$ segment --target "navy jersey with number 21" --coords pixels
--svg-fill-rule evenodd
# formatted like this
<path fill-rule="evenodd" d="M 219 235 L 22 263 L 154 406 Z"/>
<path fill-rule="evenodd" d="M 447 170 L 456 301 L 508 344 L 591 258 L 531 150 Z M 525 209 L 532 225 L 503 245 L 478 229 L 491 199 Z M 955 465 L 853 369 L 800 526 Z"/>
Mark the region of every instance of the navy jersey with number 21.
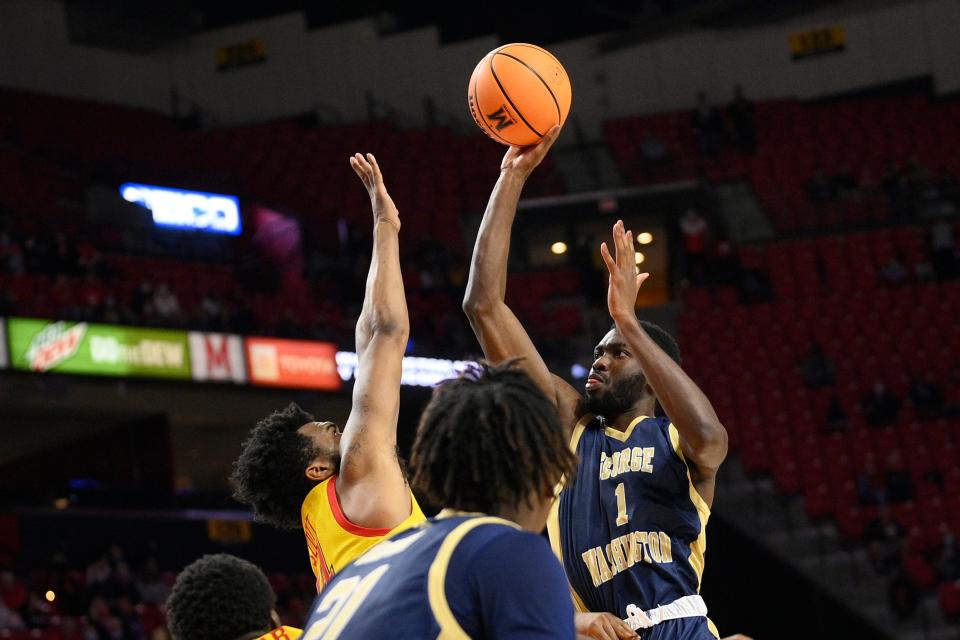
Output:
<path fill-rule="evenodd" d="M 563 570 L 543 537 L 521 530 L 513 523 L 499 518 L 445 513 L 376 545 L 336 575 L 315 600 L 302 640 L 370 639 L 377 638 L 501 638 L 535 640 L 574 639 L 574 612 Z"/>

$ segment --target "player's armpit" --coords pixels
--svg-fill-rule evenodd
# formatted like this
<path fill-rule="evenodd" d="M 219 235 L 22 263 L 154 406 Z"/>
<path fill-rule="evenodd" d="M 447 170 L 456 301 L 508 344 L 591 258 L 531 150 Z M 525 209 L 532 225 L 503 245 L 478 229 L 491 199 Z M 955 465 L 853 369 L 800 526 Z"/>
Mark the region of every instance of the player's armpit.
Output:
<path fill-rule="evenodd" d="M 583 395 L 565 380 L 555 374 L 551 374 L 554 385 L 554 396 L 556 400 L 558 415 L 564 430 L 564 436 L 568 441 L 576 422 L 583 414 L 582 407 Z"/>

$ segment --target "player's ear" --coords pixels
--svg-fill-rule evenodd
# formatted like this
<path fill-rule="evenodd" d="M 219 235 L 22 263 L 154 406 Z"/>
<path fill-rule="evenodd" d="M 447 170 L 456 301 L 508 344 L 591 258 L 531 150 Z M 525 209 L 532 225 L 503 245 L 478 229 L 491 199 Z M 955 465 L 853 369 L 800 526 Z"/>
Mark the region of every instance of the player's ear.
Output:
<path fill-rule="evenodd" d="M 321 482 L 331 475 L 329 466 L 321 462 L 319 459 L 315 459 L 305 468 L 305 476 L 310 480 L 316 482 Z"/>

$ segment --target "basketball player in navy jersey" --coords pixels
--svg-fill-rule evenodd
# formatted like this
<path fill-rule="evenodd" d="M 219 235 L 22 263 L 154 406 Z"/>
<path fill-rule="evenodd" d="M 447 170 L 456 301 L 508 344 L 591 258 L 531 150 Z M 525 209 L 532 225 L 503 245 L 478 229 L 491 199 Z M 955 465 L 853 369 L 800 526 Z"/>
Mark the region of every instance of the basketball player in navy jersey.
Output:
<path fill-rule="evenodd" d="M 727 454 L 727 434 L 706 396 L 680 368 L 677 345 L 665 330 L 637 319 L 634 308 L 638 290 L 647 274 L 636 274 L 632 236 L 619 221 L 613 230 L 614 249 L 603 246 L 602 253 L 610 272 L 608 306 L 615 326 L 598 342 L 584 395 L 550 372 L 517 318 L 504 302 L 511 229 L 522 187 L 559 135 L 557 126 L 537 146 L 508 149 L 481 225 L 474 252 L 464 307 L 487 359 L 493 362 L 521 356 L 521 366 L 556 405 L 566 438 L 580 459 L 575 479 L 561 492 L 547 525 L 552 545 L 564 566 L 579 612 L 604 612 L 623 620 L 645 638 L 692 640 L 718 637 L 699 592 L 704 563 L 705 529 L 714 493 L 716 472 Z M 597 629 L 596 618 L 578 616 L 578 630 L 598 638 L 634 638 L 615 625 Z"/>
<path fill-rule="evenodd" d="M 396 638 L 492 638 L 519 640 L 574 640 L 574 612 L 562 567 L 539 532 L 543 529 L 554 499 L 554 487 L 573 472 L 577 458 L 567 449 L 553 404 L 522 370 L 509 363 L 494 368 L 482 365 L 439 387 L 422 415 L 411 456 L 412 487 L 446 508 L 436 517 L 377 544 L 334 576 L 317 598 L 304 631 L 304 640 Z"/>

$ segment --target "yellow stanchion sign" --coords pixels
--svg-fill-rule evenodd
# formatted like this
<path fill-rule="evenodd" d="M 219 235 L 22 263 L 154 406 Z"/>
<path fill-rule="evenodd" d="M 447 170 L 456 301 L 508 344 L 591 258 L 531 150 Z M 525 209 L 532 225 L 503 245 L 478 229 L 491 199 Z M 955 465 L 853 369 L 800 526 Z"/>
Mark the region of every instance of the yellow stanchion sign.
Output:
<path fill-rule="evenodd" d="M 207 520 L 207 530 L 208 538 L 212 541 L 224 543 L 243 543 L 251 541 L 252 531 L 251 522 L 244 520 Z"/>
<path fill-rule="evenodd" d="M 248 41 L 219 47 L 216 52 L 216 61 L 218 72 L 265 62 L 267 58 L 267 51 L 264 41 L 260 38 L 255 38 Z"/>
<path fill-rule="evenodd" d="M 822 54 L 837 52 L 844 50 L 846 45 L 845 31 L 843 27 L 835 26 L 790 35 L 790 45 L 791 55 L 794 60 Z"/>

